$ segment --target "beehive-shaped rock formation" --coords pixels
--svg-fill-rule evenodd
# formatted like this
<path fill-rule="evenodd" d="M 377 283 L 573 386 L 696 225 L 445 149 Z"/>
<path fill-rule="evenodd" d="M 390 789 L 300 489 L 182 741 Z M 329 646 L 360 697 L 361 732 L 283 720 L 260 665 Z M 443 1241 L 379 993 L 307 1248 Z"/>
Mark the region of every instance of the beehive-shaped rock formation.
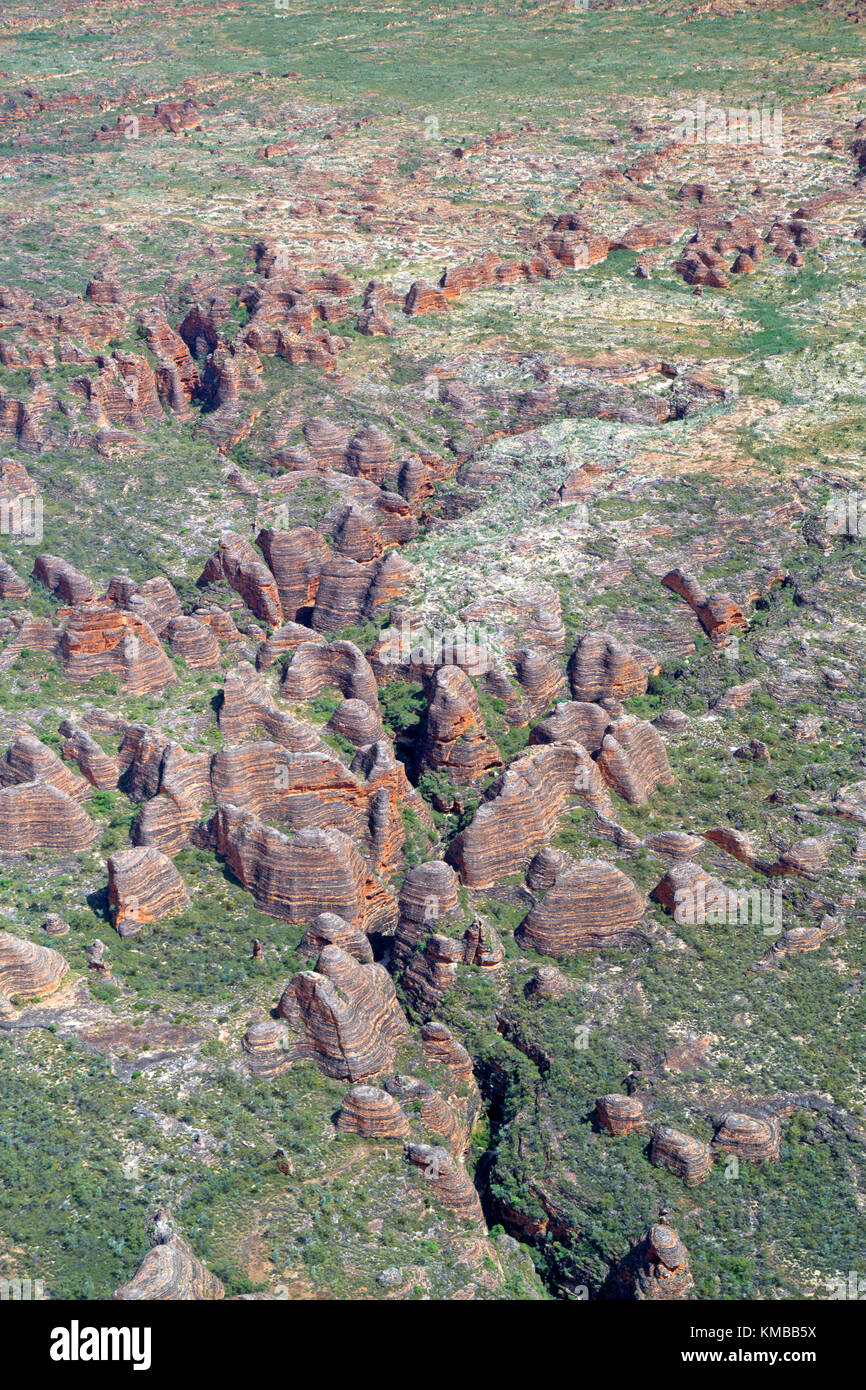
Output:
<path fill-rule="evenodd" d="M 272 1080 L 291 1065 L 291 1056 L 285 1045 L 288 1039 L 284 1025 L 272 1019 L 268 1019 L 247 1029 L 242 1041 L 242 1046 L 249 1070 L 256 1076 L 264 1080 Z"/>
<path fill-rule="evenodd" d="M 597 1099 L 596 1104 L 596 1112 L 600 1125 L 614 1136 L 626 1136 L 635 1131 L 639 1132 L 645 1126 L 644 1108 L 642 1103 L 635 1097 L 614 1093 L 610 1093 Z"/>
<path fill-rule="evenodd" d="M 369 1085 L 357 1084 L 344 1097 L 335 1125 L 340 1131 L 354 1133 L 364 1138 L 387 1139 L 409 1138 L 409 1122 L 397 1099 L 386 1091 Z"/>
<path fill-rule="evenodd" d="M 598 770 L 585 748 L 575 742 L 544 745 L 514 761 L 499 780 L 488 800 L 482 803 L 469 826 L 453 840 L 446 858 L 457 867 L 462 882 L 473 888 L 487 887 L 526 863 L 533 853 L 553 837 L 559 817 L 571 795 L 575 793 L 585 805 L 605 815 L 612 814 L 611 802 Z"/>
<path fill-rule="evenodd" d="M 267 687 L 249 662 L 243 661 L 227 672 L 224 680 L 223 697 L 218 713 L 218 724 L 227 743 L 235 744 L 249 738 L 261 737 L 261 732 L 280 745 L 295 752 L 324 752 L 325 748 L 316 730 L 309 725 L 292 717 L 287 711 L 280 710 Z"/>
<path fill-rule="evenodd" d="M 546 955 L 566 957 L 583 948 L 627 945 L 637 940 L 636 929 L 645 909 L 644 897 L 630 880 L 612 864 L 599 860 L 585 860 L 564 866 L 542 900 L 533 907 L 518 929 L 517 936 L 520 943 Z"/>
<path fill-rule="evenodd" d="M 221 538 L 218 551 L 207 563 L 199 582 L 205 584 L 225 580 L 243 599 L 248 608 L 258 617 L 276 627 L 280 626 L 282 618 L 277 581 L 259 553 L 243 537 L 227 531 Z"/>
<path fill-rule="evenodd" d="M 91 785 L 100 790 L 107 790 L 116 787 L 120 776 L 120 765 L 117 758 L 108 754 L 86 730 L 79 729 L 71 720 L 65 720 L 61 723 L 59 731 L 64 740 L 62 750 L 64 758 L 75 762 L 83 775 Z"/>
<path fill-rule="evenodd" d="M 410 1163 L 420 1170 L 425 1180 L 429 1182 L 434 1196 L 460 1218 L 477 1223 L 483 1224 L 483 1214 L 478 1195 L 462 1164 L 455 1160 L 446 1148 L 421 1143 L 409 1143 L 406 1149 L 406 1155 Z"/>
<path fill-rule="evenodd" d="M 361 651 L 350 641 L 338 641 L 327 643 L 312 641 L 296 646 L 291 660 L 286 667 L 281 686 L 281 693 L 287 700 L 308 701 L 327 688 L 337 689 L 346 699 L 361 699 L 378 713 L 378 689 L 372 669 Z"/>
<path fill-rule="evenodd" d="M 633 805 L 644 805 L 658 785 L 670 785 L 673 779 L 663 742 L 651 724 L 630 715 L 624 715 L 608 725 L 597 759 L 597 764 L 604 778 L 624 800 Z"/>
<path fill-rule="evenodd" d="M 90 848 L 98 837 L 99 831 L 82 807 L 73 799 L 49 783 L 33 781 L 0 788 L 0 852 L 17 853 L 36 848 L 49 849 L 71 854 L 81 853 Z"/>
<path fill-rule="evenodd" d="M 33 576 L 65 603 L 72 606 L 94 602 L 97 596 L 92 582 L 72 565 L 62 558 L 46 554 L 35 557 Z"/>
<path fill-rule="evenodd" d="M 68 968 L 66 961 L 57 951 L 5 932 L 0 932 L 0 994 L 8 997 L 35 998 L 51 994 L 59 988 Z"/>
<path fill-rule="evenodd" d="M 650 1160 L 655 1166 L 663 1167 L 682 1179 L 686 1186 L 697 1186 L 708 1177 L 712 1169 L 712 1158 L 709 1145 L 683 1132 L 668 1126 L 658 1126 L 653 1129 L 650 1147 Z"/>
<path fill-rule="evenodd" d="M 360 930 L 332 912 L 324 912 L 318 914 L 299 944 L 299 951 L 305 952 L 318 958 L 325 947 L 329 945 L 337 946 L 363 964 L 368 964 L 374 959 L 369 940 Z"/>
<path fill-rule="evenodd" d="M 0 786 L 9 786 L 25 782 L 37 781 L 50 784 L 76 801 L 82 801 L 91 795 L 91 788 L 86 780 L 69 769 L 51 749 L 30 735 L 21 735 L 12 742 L 0 762 Z"/>
<path fill-rule="evenodd" d="M 579 743 L 591 753 L 597 752 L 601 746 L 604 735 L 610 723 L 610 713 L 599 704 L 581 701 L 558 703 L 553 713 L 534 727 L 530 735 L 530 744 L 553 743 L 572 740 Z"/>
<path fill-rule="evenodd" d="M 108 857 L 108 882 L 109 908 L 114 924 L 120 936 L 128 936 L 138 931 L 143 924 L 159 922 L 183 912 L 189 904 L 189 898 L 180 875 L 168 858 L 156 849 L 140 847 L 116 853 Z"/>
<path fill-rule="evenodd" d="M 281 609 L 284 619 L 295 620 L 301 611 L 312 607 L 315 603 L 322 568 L 331 557 L 331 551 L 323 535 L 312 528 L 303 526 L 285 530 L 263 529 L 257 537 L 257 541 L 274 576 L 278 591 Z"/>
<path fill-rule="evenodd" d="M 315 1061 L 327 1075 L 355 1082 L 393 1068 L 395 1046 L 408 1031 L 408 1025 L 397 1001 L 393 984 L 386 970 L 376 963 L 363 965 L 336 946 L 327 946 L 322 952 L 315 971 L 300 972 L 288 985 L 279 1003 L 279 1015 L 287 1021 L 293 1040 L 295 1059 Z"/>
<path fill-rule="evenodd" d="M 568 670 L 573 700 L 583 702 L 597 702 L 611 697 L 621 700 L 645 693 L 648 685 L 648 673 L 658 665 L 646 651 L 632 644 L 620 642 L 605 632 L 587 633 L 579 639 L 569 661 Z"/>
<path fill-rule="evenodd" d="M 349 838 L 337 830 L 305 829 L 287 836 L 265 825 L 253 815 L 230 805 L 219 808 L 209 827 L 217 854 L 223 857 L 243 886 L 252 893 L 257 908 L 281 919 L 297 923 L 309 923 L 321 912 L 332 912 L 359 927 L 369 925 L 366 898 L 367 870 L 359 851 Z"/>
<path fill-rule="evenodd" d="M 437 671 L 432 679 L 427 713 L 419 743 L 418 766 L 420 771 L 445 772 L 456 785 L 470 784 L 490 768 L 502 766 L 502 758 L 494 742 L 487 738 L 484 721 L 479 711 L 477 694 L 468 676 L 458 666 L 444 666 Z"/>
<path fill-rule="evenodd" d="M 175 671 L 150 624 L 135 614 L 118 610 L 112 605 L 96 603 L 74 609 L 60 638 L 59 649 L 67 679 L 81 683 L 104 674 L 115 674 L 130 694 L 141 695 L 160 690 L 176 679 Z"/>
<path fill-rule="evenodd" d="M 634 1246 L 618 1272 L 617 1291 L 621 1297 L 643 1301 L 671 1301 L 689 1298 L 694 1286 L 687 1251 L 675 1231 L 663 1220 L 651 1226 L 644 1238 Z"/>
<path fill-rule="evenodd" d="M 739 1158 L 759 1162 L 773 1162 L 779 1159 L 781 1139 L 780 1123 L 777 1116 L 765 1113 L 753 1114 L 729 1111 L 720 1118 L 712 1143 L 714 1151 L 735 1155 Z"/>
<path fill-rule="evenodd" d="M 422 1025 L 421 1035 L 423 1051 L 428 1060 L 441 1062 L 450 1069 L 457 1082 L 475 1084 L 474 1072 L 471 1057 L 466 1048 L 455 1039 L 446 1025 L 438 1021 L 428 1021 Z"/>

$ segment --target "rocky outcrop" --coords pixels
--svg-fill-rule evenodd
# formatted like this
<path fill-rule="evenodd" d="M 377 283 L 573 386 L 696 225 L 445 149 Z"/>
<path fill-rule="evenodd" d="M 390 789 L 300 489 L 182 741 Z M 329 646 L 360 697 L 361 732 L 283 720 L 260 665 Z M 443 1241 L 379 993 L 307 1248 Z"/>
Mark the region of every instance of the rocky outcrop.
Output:
<path fill-rule="evenodd" d="M 437 924 L 457 912 L 459 905 L 457 876 L 452 868 L 443 861 L 434 860 L 411 867 L 401 887 L 398 900 L 399 917 L 392 948 L 392 956 L 397 969 L 404 969 L 410 958 Z"/>
<path fill-rule="evenodd" d="M 15 569 L 4 560 L 0 560 L 0 599 L 4 602 L 16 602 L 25 600 L 30 596 L 31 590 L 28 584 L 20 577 Z"/>
<path fill-rule="evenodd" d="M 222 806 L 209 825 L 213 846 L 251 895 L 259 909 L 281 919 L 301 924 L 309 923 L 322 912 L 332 913 L 365 930 L 376 921 L 376 901 L 365 863 L 353 842 L 339 831 L 308 828 L 286 836 L 265 825 L 254 816 L 233 806 Z"/>
<path fill-rule="evenodd" d="M 708 919 L 714 920 L 714 908 L 723 905 L 727 914 L 728 890 L 697 863 L 686 859 L 677 859 L 649 895 L 662 906 L 680 925 L 704 925 Z"/>
<path fill-rule="evenodd" d="M 605 732 L 610 724 L 610 713 L 599 704 L 581 701 L 558 703 L 553 713 L 534 727 L 530 735 L 530 744 L 553 743 L 567 741 L 577 741 L 591 753 L 596 753 L 601 747 Z"/>
<path fill-rule="evenodd" d="M 0 763 L 0 786 L 9 786 L 26 782 L 38 781 L 50 784 L 76 801 L 82 801 L 92 794 L 90 786 L 84 778 L 72 772 L 51 749 L 30 735 L 21 735 L 10 744 Z"/>
<path fill-rule="evenodd" d="M 175 656 L 181 657 L 190 670 L 215 670 L 221 666 L 221 655 L 218 641 L 212 628 L 191 616 L 181 615 L 171 618 L 167 625 L 166 636 L 170 647 Z"/>
<path fill-rule="evenodd" d="M 377 713 L 379 709 L 377 682 L 370 665 L 358 647 L 347 641 L 322 642 L 310 641 L 297 646 L 282 678 L 281 693 L 286 700 L 307 701 L 328 688 L 337 689 L 345 698 L 363 700 Z"/>
<path fill-rule="evenodd" d="M 583 702 L 597 702 L 612 698 L 620 700 L 646 693 L 649 673 L 657 670 L 657 663 L 648 653 L 633 644 L 620 642 L 605 632 L 587 633 L 578 640 L 569 662 L 568 672 L 573 700 Z"/>
<path fill-rule="evenodd" d="M 462 882 L 473 888 L 488 887 L 526 863 L 533 853 L 553 837 L 559 817 L 571 795 L 575 794 L 583 804 L 605 815 L 612 814 L 612 805 L 598 769 L 585 748 L 574 742 L 542 746 L 518 759 L 507 769 L 478 810 L 469 826 L 453 840 L 446 857 L 458 870 Z"/>
<path fill-rule="evenodd" d="M 559 872 L 571 862 L 564 851 L 549 845 L 539 850 L 532 858 L 526 873 L 526 886 L 532 893 L 545 892 L 553 885 Z"/>
<path fill-rule="evenodd" d="M 409 1137 L 409 1122 L 397 1099 L 386 1091 L 369 1085 L 361 1084 L 352 1087 L 343 1100 L 336 1122 L 337 1130 L 353 1133 L 365 1138 L 384 1139 L 404 1139 Z"/>
<path fill-rule="evenodd" d="M 362 965 L 337 946 L 327 946 L 322 952 L 315 971 L 300 972 L 288 985 L 279 1003 L 278 1014 L 286 1020 L 292 1040 L 293 1060 L 314 1061 L 327 1075 L 356 1082 L 394 1068 L 394 1049 L 409 1029 L 396 998 L 394 986 L 385 968 L 377 964 Z"/>
<path fill-rule="evenodd" d="M 362 964 L 367 964 L 374 960 L 369 940 L 358 928 L 331 912 L 319 913 L 304 935 L 299 945 L 298 950 L 318 958 L 325 947 L 330 945 L 337 946 Z"/>
<path fill-rule="evenodd" d="M 320 573 L 316 598 L 310 620 L 312 627 L 320 632 L 339 632 L 374 616 L 379 608 L 404 594 L 414 581 L 415 573 L 410 563 L 392 551 L 381 558 L 362 563 L 345 556 L 335 556 L 324 564 Z"/>
<path fill-rule="evenodd" d="M 67 962 L 57 951 L 5 932 L 0 932 L 0 994 L 10 998 L 38 998 L 52 993 L 59 988 L 68 969 Z"/>
<path fill-rule="evenodd" d="M 425 1180 L 430 1183 L 432 1195 L 462 1219 L 482 1224 L 484 1219 L 478 1195 L 465 1169 L 445 1148 L 419 1143 L 409 1143 L 406 1148 L 407 1160 L 421 1171 Z"/>
<path fill-rule="evenodd" d="M 423 1051 L 427 1060 L 439 1062 L 449 1068 L 456 1082 L 475 1085 L 474 1071 L 470 1054 L 453 1036 L 447 1026 L 437 1021 L 428 1021 L 422 1025 L 421 1034 Z"/>
<path fill-rule="evenodd" d="M 112 605 L 96 603 L 74 609 L 60 640 L 59 649 L 67 678 L 77 683 L 105 674 L 115 674 L 130 694 L 141 695 L 160 690 L 176 679 L 175 671 L 150 623 L 131 613 L 120 611 Z"/>
<path fill-rule="evenodd" d="M 97 596 L 95 588 L 90 580 L 67 561 L 59 557 L 47 554 L 41 554 L 35 558 L 33 573 L 33 577 L 41 583 L 65 603 L 72 606 L 94 602 Z"/>
<path fill-rule="evenodd" d="M 282 621 L 279 593 L 275 577 L 253 546 L 241 536 L 227 531 L 221 538 L 218 551 L 208 562 L 199 581 L 200 586 L 224 580 L 242 597 L 246 605 L 256 616 L 278 628 Z"/>
<path fill-rule="evenodd" d="M 147 787 L 143 793 L 150 797 L 142 807 L 132 827 L 131 838 L 134 844 L 151 847 L 170 857 L 180 852 L 188 845 L 191 832 L 199 819 L 203 804 L 210 796 L 209 759 L 207 754 L 189 753 L 178 744 L 165 741 L 160 748 L 158 743 L 145 740 L 142 750 L 147 761 L 147 754 L 152 747 L 154 756 L 149 769 L 156 777 L 154 792 Z M 127 787 L 135 800 L 136 768 L 130 767 L 127 774 Z"/>
<path fill-rule="evenodd" d="M 17 853 L 36 848 L 50 849 L 69 854 L 79 854 L 90 848 L 98 837 L 99 831 L 79 804 L 63 792 L 48 783 L 33 781 L 0 788 L 0 852 Z"/>
<path fill-rule="evenodd" d="M 423 1016 L 436 1008 L 447 989 L 456 983 L 458 965 L 477 966 L 488 972 L 497 970 L 502 964 L 504 953 L 497 934 L 491 926 L 477 917 L 466 928 L 459 939 L 436 933 L 428 934 L 422 949 L 415 952 L 407 962 L 402 979 L 403 989 L 417 1011 Z"/>
<path fill-rule="evenodd" d="M 109 910 L 115 927 L 121 937 L 133 935 L 144 924 L 160 922 L 184 911 L 189 904 L 189 898 L 180 875 L 168 858 L 156 849 L 139 847 L 112 854 L 108 859 L 108 886 Z"/>
<path fill-rule="evenodd" d="M 348 699 L 342 701 L 335 711 L 328 723 L 328 731 L 346 740 L 357 748 L 363 748 L 382 739 L 385 734 L 380 714 L 363 700 Z"/>
<path fill-rule="evenodd" d="M 524 986 L 524 997 L 537 1005 L 548 1000 L 558 1000 L 564 998 L 572 991 L 573 987 L 566 977 L 556 966 L 539 966 L 534 975 Z"/>
<path fill-rule="evenodd" d="M 479 710 L 477 694 L 468 676 L 458 666 L 446 666 L 439 669 L 432 678 L 428 707 L 419 742 L 418 773 L 429 771 L 446 773 L 449 779 L 459 786 L 470 784 L 491 768 L 502 766 L 502 759 L 496 744 L 487 737 L 484 721 Z"/>
<path fill-rule="evenodd" d="M 225 1289 L 220 1280 L 198 1261 L 189 1244 L 172 1230 L 169 1215 L 164 1208 L 157 1212 L 153 1233 L 154 1242 L 133 1278 L 125 1285 L 115 1291 L 113 1298 L 119 1301 L 208 1301 L 225 1299 Z"/>
<path fill-rule="evenodd" d="M 641 939 L 636 929 L 646 907 L 644 897 L 630 880 L 612 864 L 599 860 L 585 860 L 578 863 L 570 863 L 560 871 L 553 885 L 531 910 L 518 929 L 517 936 L 520 943 L 542 954 L 562 958 L 588 947 L 623 946 Z"/>
<path fill-rule="evenodd" d="M 631 715 L 624 715 L 608 725 L 597 758 L 597 765 L 606 782 L 625 800 L 631 805 L 644 805 L 658 786 L 673 784 L 673 779 L 663 741 L 651 724 Z"/>
<path fill-rule="evenodd" d="M 797 841 L 779 855 L 775 862 L 770 865 L 769 873 L 775 876 L 784 876 L 789 875 L 812 879 L 827 867 L 830 852 L 836 841 L 836 835 L 831 832 L 822 836 L 810 837 Z"/>
<path fill-rule="evenodd" d="M 412 284 L 404 300 L 403 311 L 406 316 L 418 316 L 441 312 L 449 308 L 448 300 L 442 290 L 426 281 L 416 280 Z"/>
<path fill-rule="evenodd" d="M 709 596 L 693 575 L 677 568 L 670 571 L 663 577 L 662 583 L 686 601 L 695 613 L 706 633 L 713 638 L 723 636 L 734 628 L 746 628 L 748 624 L 744 611 L 726 594 Z"/>
<path fill-rule="evenodd" d="M 100 790 L 108 790 L 117 786 L 120 773 L 120 765 L 117 758 L 108 754 L 86 730 L 79 729 L 72 721 L 67 719 L 60 724 L 59 732 L 63 738 L 62 751 L 64 758 L 75 762 L 83 775 L 92 786 Z"/>
<path fill-rule="evenodd" d="M 752 1114 L 734 1111 L 730 1111 L 719 1118 L 712 1145 L 714 1151 L 733 1155 L 740 1159 L 757 1162 L 776 1162 L 780 1156 L 781 1132 L 779 1117 L 768 1113 Z"/>
<path fill-rule="evenodd" d="M 635 1244 L 626 1259 L 614 1274 L 614 1296 L 641 1301 L 671 1301 L 689 1298 L 694 1286 L 687 1252 L 677 1233 L 662 1219 L 652 1226 L 642 1240 Z"/>
<path fill-rule="evenodd" d="M 286 711 L 280 710 L 263 680 L 259 677 L 250 663 L 241 662 L 225 674 L 222 702 L 218 711 L 218 721 L 221 732 L 228 743 L 236 744 L 250 738 L 260 737 L 262 733 L 279 745 L 293 752 L 325 752 L 325 746 L 314 728 L 294 718 Z"/>
<path fill-rule="evenodd" d="M 709 1145 L 672 1127 L 658 1126 L 653 1129 L 650 1147 L 650 1160 L 656 1167 L 663 1167 L 682 1179 L 686 1186 L 697 1186 L 709 1176 L 712 1169 L 712 1157 Z"/>
<path fill-rule="evenodd" d="M 596 1114 L 600 1125 L 613 1136 L 626 1136 L 636 1131 L 640 1132 L 645 1126 L 644 1106 L 636 1097 L 614 1093 L 610 1093 L 597 1099 L 596 1104 Z"/>
<path fill-rule="evenodd" d="M 246 1064 L 253 1075 L 263 1080 L 272 1080 L 291 1065 L 291 1057 L 285 1046 L 287 1036 L 285 1026 L 271 1018 L 248 1028 L 242 1040 L 242 1046 L 245 1056 Z"/>
<path fill-rule="evenodd" d="M 263 529 L 257 536 L 257 542 L 274 576 L 278 591 L 281 610 L 284 618 L 295 620 L 299 613 L 315 605 L 321 571 L 331 556 L 331 550 L 322 533 L 309 527 L 302 526 L 286 530 Z"/>
<path fill-rule="evenodd" d="M 684 831 L 662 831 L 650 835 L 644 838 L 643 846 L 657 854 L 676 859 L 686 859 L 698 853 L 702 847 L 702 838 Z"/>

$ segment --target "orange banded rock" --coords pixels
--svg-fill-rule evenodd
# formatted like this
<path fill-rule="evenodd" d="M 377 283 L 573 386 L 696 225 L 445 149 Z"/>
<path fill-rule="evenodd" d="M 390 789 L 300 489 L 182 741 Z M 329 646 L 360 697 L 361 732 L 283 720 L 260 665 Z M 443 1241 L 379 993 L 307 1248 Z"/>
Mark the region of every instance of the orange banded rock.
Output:
<path fill-rule="evenodd" d="M 256 1076 L 265 1080 L 272 1080 L 291 1065 L 291 1057 L 283 1044 L 287 1035 L 283 1025 L 272 1018 L 247 1028 L 242 1041 L 242 1048 L 246 1056 L 246 1063 L 250 1071 Z"/>
<path fill-rule="evenodd" d="M 254 815 L 232 806 L 220 806 L 209 827 L 215 850 L 224 859 L 245 889 L 251 892 L 257 908 L 283 920 L 306 925 L 322 912 L 331 912 L 362 929 L 368 925 L 368 870 L 357 848 L 347 836 L 336 830 L 304 829 L 287 836 L 261 822 Z"/>
<path fill-rule="evenodd" d="M 746 628 L 748 624 L 743 610 L 727 595 L 709 596 L 694 576 L 677 568 L 668 572 L 661 582 L 686 601 L 695 613 L 706 633 L 712 637 L 724 635 L 734 628 Z"/>
<path fill-rule="evenodd" d="M 665 1126 L 658 1126 L 653 1130 L 650 1148 L 650 1160 L 656 1167 L 663 1167 L 682 1179 L 686 1186 L 697 1186 L 709 1176 L 712 1169 L 712 1157 L 709 1145 L 676 1129 Z"/>
<path fill-rule="evenodd" d="M 34 781 L 16 784 L 0 789 L 0 852 L 17 853 L 35 848 L 44 848 L 72 854 L 82 853 L 91 847 L 99 835 L 99 830 L 79 804 L 64 792 L 46 782 Z"/>
<path fill-rule="evenodd" d="M 372 963 L 373 955 L 369 940 L 359 929 L 333 913 L 324 912 L 318 914 L 304 935 L 298 947 L 300 952 L 305 952 L 318 958 L 325 946 L 332 945 L 337 946 L 363 964 Z"/>
<path fill-rule="evenodd" d="M 112 605 L 95 603 L 74 609 L 60 638 L 59 648 L 67 678 L 75 682 L 84 682 L 102 674 L 116 674 L 128 692 L 135 696 L 162 689 L 178 678 L 150 623 L 134 614 L 120 611 Z"/>
<path fill-rule="evenodd" d="M 91 795 L 91 788 L 86 780 L 69 769 L 52 750 L 31 735 L 20 735 L 9 746 L 0 763 L 0 786 L 9 786 L 25 782 L 38 781 L 48 783 L 76 801 L 82 801 Z"/>
<path fill-rule="evenodd" d="M 108 790 L 117 786 L 120 774 L 120 765 L 118 759 L 106 753 L 99 744 L 87 731 L 77 728 L 72 721 L 67 719 L 61 723 L 59 730 L 64 740 L 62 747 L 63 757 L 76 762 L 83 776 L 98 790 Z"/>
<path fill-rule="evenodd" d="M 51 994 L 59 988 L 68 968 L 66 960 L 55 950 L 0 931 L 0 994 L 9 997 L 36 998 Z"/>
<path fill-rule="evenodd" d="M 608 725 L 597 758 L 597 765 L 606 782 L 631 805 L 644 805 L 659 785 L 670 785 L 674 781 L 669 765 L 663 741 L 651 724 L 632 715 L 624 715 Z"/>
<path fill-rule="evenodd" d="M 645 910 L 645 899 L 632 882 L 612 864 L 601 860 L 586 860 L 564 866 L 542 900 L 533 907 L 516 932 L 518 942 L 543 954 L 560 958 L 568 956 L 583 948 L 628 945 L 640 938 L 636 929 Z"/>
<path fill-rule="evenodd" d="M 556 830 L 558 819 L 571 795 L 576 794 L 584 805 L 606 816 L 612 814 L 612 805 L 600 773 L 586 749 L 574 742 L 542 745 L 513 762 L 490 791 L 468 827 L 452 840 L 445 858 L 457 868 L 462 882 L 473 888 L 488 887 L 524 864 L 538 848 L 550 841 Z"/>
<path fill-rule="evenodd" d="M 392 948 L 394 965 L 400 969 L 404 968 L 411 956 L 437 922 L 458 910 L 459 905 L 457 876 L 451 866 L 440 860 L 434 860 L 411 867 L 401 887 L 398 899 L 399 917 Z"/>
<path fill-rule="evenodd" d="M 457 1081 L 475 1084 L 474 1071 L 470 1054 L 454 1037 L 446 1025 L 440 1022 L 431 1020 L 422 1025 L 421 1034 L 423 1051 L 428 1060 L 440 1062 L 449 1068 Z"/>
<path fill-rule="evenodd" d="M 343 1100 L 336 1122 L 337 1129 L 367 1138 L 385 1139 L 409 1138 L 409 1122 L 397 1099 L 386 1091 L 369 1085 L 359 1084 L 352 1087 Z"/>
<path fill-rule="evenodd" d="M 198 583 L 203 584 L 224 580 L 240 594 L 248 608 L 258 617 L 263 619 L 274 627 L 279 627 L 282 621 L 279 594 L 276 579 L 257 551 L 243 537 L 227 531 L 221 538 L 218 551 L 208 562 Z"/>
<path fill-rule="evenodd" d="M 228 743 L 236 744 L 245 739 L 255 737 L 260 730 L 276 743 L 294 752 L 325 752 L 326 748 L 315 729 L 291 716 L 287 711 L 280 710 L 264 682 L 256 673 L 252 665 L 244 660 L 226 673 L 223 686 L 223 698 L 218 713 L 218 725 Z"/>
<path fill-rule="evenodd" d="M 419 771 L 445 772 L 452 781 L 459 785 L 466 785 L 476 780 L 491 768 L 502 766 L 502 759 L 496 744 L 487 737 L 485 724 L 479 709 L 477 694 L 468 676 L 458 666 L 443 666 L 433 676 L 427 712 L 419 742 L 418 765 Z"/>
<path fill-rule="evenodd" d="M 632 644 L 621 643 L 606 632 L 587 633 L 578 640 L 569 662 L 568 670 L 573 700 L 584 702 L 599 702 L 605 698 L 614 697 L 620 700 L 645 693 L 648 685 L 648 673 L 658 668 L 657 664 L 647 652 Z"/>
<path fill-rule="evenodd" d="M 712 1143 L 714 1150 L 757 1162 L 776 1162 L 780 1154 L 781 1134 L 780 1123 L 777 1116 L 765 1113 L 757 1114 L 729 1111 L 720 1118 Z"/>
<path fill-rule="evenodd" d="M 338 640 L 333 642 L 309 641 L 297 646 L 282 678 L 281 693 L 287 700 L 308 701 L 327 688 L 335 688 L 347 698 L 364 700 L 377 714 L 379 710 L 377 682 L 372 670 L 360 649 L 351 642 Z"/>
<path fill-rule="evenodd" d="M 214 670 L 221 666 L 221 654 L 217 639 L 211 627 L 190 616 L 181 615 L 171 618 L 167 625 L 166 634 L 168 642 L 174 654 L 183 658 L 187 666 L 192 670 Z"/>
<path fill-rule="evenodd" d="M 628 1135 L 635 1131 L 639 1132 L 645 1123 L 644 1108 L 641 1102 L 635 1097 L 611 1093 L 596 1099 L 596 1112 L 599 1123 L 613 1136 Z"/>
<path fill-rule="evenodd" d="M 274 576 L 278 591 L 281 610 L 284 617 L 294 620 L 301 611 L 315 604 L 321 569 L 331 557 L 331 550 L 321 533 L 309 527 L 302 526 L 287 530 L 264 529 L 257 535 L 257 542 Z"/>
<path fill-rule="evenodd" d="M 336 946 L 324 947 L 315 971 L 304 971 L 295 976 L 283 993 L 277 1011 L 287 1022 L 293 1041 L 293 1059 L 316 1062 L 326 1075 L 355 1082 L 393 1068 L 395 1047 L 408 1032 L 408 1025 L 397 1001 L 394 986 L 385 968 L 375 963 L 363 965 Z"/>
<path fill-rule="evenodd" d="M 159 922 L 183 912 L 189 904 L 189 898 L 180 875 L 167 857 L 154 848 L 138 847 L 112 854 L 108 859 L 108 885 L 109 909 L 115 927 L 121 937 L 135 934 L 143 924 Z"/>
<path fill-rule="evenodd" d="M 641 1301 L 672 1301 L 689 1298 L 694 1286 L 687 1251 L 675 1231 L 662 1220 L 650 1227 L 643 1239 L 636 1244 L 617 1272 L 617 1286 L 622 1297 Z"/>
<path fill-rule="evenodd" d="M 166 1213 L 158 1213 L 154 1245 L 145 1256 L 133 1278 L 125 1285 L 115 1291 L 113 1299 L 119 1301 L 208 1301 L 225 1299 L 225 1290 L 221 1281 L 196 1258 L 189 1244 L 170 1229 Z"/>
<path fill-rule="evenodd" d="M 478 1194 L 463 1166 L 452 1157 L 448 1150 L 442 1147 L 419 1143 L 409 1143 L 406 1147 L 406 1155 L 409 1162 L 419 1169 L 430 1184 L 433 1194 L 444 1205 L 455 1212 L 460 1218 L 483 1224 L 484 1218 Z"/>
<path fill-rule="evenodd" d="M 35 560 L 32 576 L 71 607 L 96 601 L 96 591 L 91 581 L 67 561 L 59 557 L 46 554 L 41 554 Z"/>
<path fill-rule="evenodd" d="M 534 727 L 530 735 L 530 744 L 553 743 L 565 741 L 577 741 L 591 753 L 597 752 L 601 747 L 605 732 L 610 724 L 610 713 L 600 705 L 583 701 L 560 702 L 555 708 L 554 712 Z"/>

